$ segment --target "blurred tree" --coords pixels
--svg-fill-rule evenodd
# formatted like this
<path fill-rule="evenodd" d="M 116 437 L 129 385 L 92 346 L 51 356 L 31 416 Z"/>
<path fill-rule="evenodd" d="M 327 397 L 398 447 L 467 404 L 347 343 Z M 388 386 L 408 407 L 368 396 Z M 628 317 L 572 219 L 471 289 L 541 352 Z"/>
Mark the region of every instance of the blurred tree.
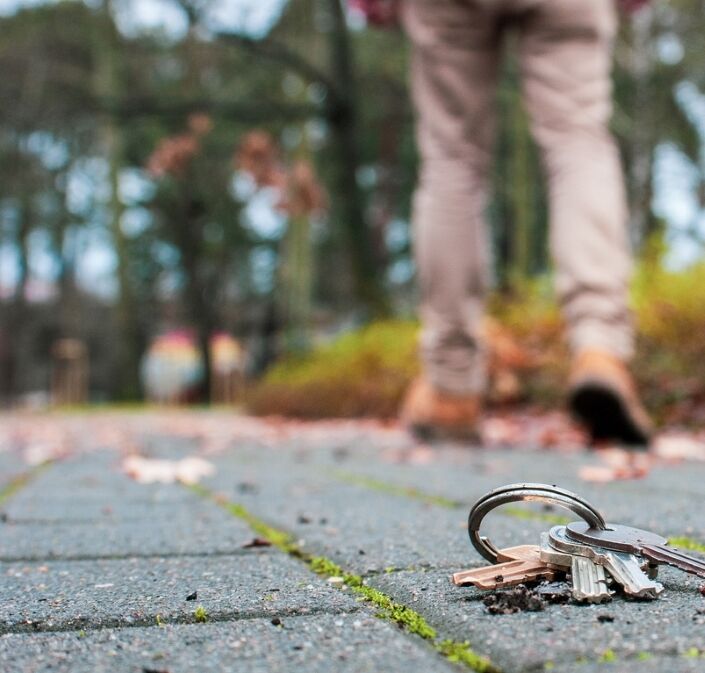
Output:
<path fill-rule="evenodd" d="M 227 287 L 225 280 L 232 275 L 233 267 L 242 260 L 243 231 L 239 225 L 240 202 L 234 199 L 230 186 L 232 175 L 232 147 L 214 130 L 211 119 L 206 115 L 190 115 L 188 131 L 162 139 L 149 160 L 149 171 L 158 180 L 158 188 L 148 205 L 154 214 L 159 238 L 169 243 L 178 254 L 179 268 L 175 280 L 182 286 L 187 318 L 194 328 L 204 370 L 202 385 L 202 399 L 207 400 L 211 389 L 211 364 L 210 339 L 216 330 L 222 329 L 223 308 Z"/>

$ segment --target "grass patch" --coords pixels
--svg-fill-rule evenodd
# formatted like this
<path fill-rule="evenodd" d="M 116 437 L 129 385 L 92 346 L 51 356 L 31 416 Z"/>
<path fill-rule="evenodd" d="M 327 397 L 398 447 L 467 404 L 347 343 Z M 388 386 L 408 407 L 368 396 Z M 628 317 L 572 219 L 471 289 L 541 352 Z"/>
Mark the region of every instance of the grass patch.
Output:
<path fill-rule="evenodd" d="M 196 608 L 193 613 L 194 620 L 198 623 L 206 623 L 208 620 L 208 616 L 207 612 L 203 606 L 199 604 Z"/>
<path fill-rule="evenodd" d="M 671 546 L 685 551 L 695 551 L 705 554 L 705 544 L 696 540 L 686 537 L 672 537 L 667 540 Z"/>
<path fill-rule="evenodd" d="M 450 640 L 439 641 L 436 630 L 426 621 L 424 617 L 411 608 L 396 601 L 386 594 L 367 585 L 361 576 L 348 572 L 327 557 L 311 555 L 303 551 L 294 541 L 292 536 L 265 523 L 241 505 L 223 500 L 202 486 L 195 485 L 188 487 L 200 496 L 213 500 L 234 516 L 246 522 L 256 534 L 266 539 L 274 546 L 288 554 L 307 564 L 311 571 L 324 578 L 342 578 L 344 584 L 351 593 L 376 607 L 376 617 L 394 623 L 409 633 L 414 634 L 429 642 L 440 653 L 450 661 L 462 664 L 479 673 L 501 673 L 488 659 L 477 654 L 467 642 L 460 643 Z M 193 614 L 196 621 L 205 621 L 208 617 L 200 605 Z M 206 619 L 200 620 L 197 615 L 200 609 Z"/>

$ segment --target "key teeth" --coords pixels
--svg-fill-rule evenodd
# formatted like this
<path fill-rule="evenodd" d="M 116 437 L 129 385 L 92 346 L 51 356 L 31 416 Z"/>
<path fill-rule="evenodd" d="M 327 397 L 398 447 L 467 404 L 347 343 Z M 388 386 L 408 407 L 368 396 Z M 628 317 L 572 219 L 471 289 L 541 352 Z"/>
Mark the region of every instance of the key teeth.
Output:
<path fill-rule="evenodd" d="M 607 578 L 604 568 L 594 563 L 590 558 L 574 556 L 572 564 L 573 596 L 578 602 L 599 603 L 606 602 L 611 600 L 612 594 L 607 585 Z"/>
<path fill-rule="evenodd" d="M 641 569 L 639 561 L 635 556 L 617 553 L 613 553 L 605 558 L 607 571 L 618 584 L 622 586 L 624 593 L 633 598 L 648 600 L 654 600 L 664 589 L 663 585 L 653 580 Z"/>

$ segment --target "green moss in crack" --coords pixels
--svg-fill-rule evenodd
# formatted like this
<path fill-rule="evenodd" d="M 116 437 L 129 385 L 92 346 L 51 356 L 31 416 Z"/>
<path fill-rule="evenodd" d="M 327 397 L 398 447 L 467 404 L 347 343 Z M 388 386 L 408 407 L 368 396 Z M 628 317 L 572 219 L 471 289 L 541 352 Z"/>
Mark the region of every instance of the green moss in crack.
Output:
<path fill-rule="evenodd" d="M 466 506 L 464 504 L 441 496 L 425 493 L 415 488 L 395 485 L 363 475 L 359 475 L 339 470 L 334 470 L 330 472 L 336 479 L 372 490 L 392 495 L 404 497 L 439 506 L 450 509 L 455 509 Z"/>
<path fill-rule="evenodd" d="M 691 538 L 685 537 L 671 537 L 668 541 L 670 546 L 687 551 L 694 551 L 702 553 L 705 553 L 705 544 Z"/>
<path fill-rule="evenodd" d="M 198 623 L 206 623 L 208 620 L 208 616 L 207 612 L 203 606 L 199 604 L 196 608 L 193 613 L 194 620 Z"/>
<path fill-rule="evenodd" d="M 498 669 L 487 659 L 477 654 L 470 646 L 468 642 L 460 643 L 450 640 L 444 640 L 436 645 L 436 649 L 450 661 L 457 663 L 463 663 L 479 673 L 498 673 Z"/>
<path fill-rule="evenodd" d="M 696 647 L 691 647 L 683 652 L 682 656 L 686 658 L 699 658 L 701 655 L 701 651 Z"/>
<path fill-rule="evenodd" d="M 28 484 L 34 478 L 49 467 L 52 463 L 49 459 L 26 472 L 19 475 L 12 479 L 4 486 L 0 490 L 0 506 L 8 500 Z"/>
<path fill-rule="evenodd" d="M 617 661 L 617 656 L 615 652 L 611 649 L 607 649 L 602 653 L 598 659 L 598 663 L 611 663 Z"/>
<path fill-rule="evenodd" d="M 409 632 L 431 642 L 435 648 L 451 661 L 461 663 L 480 673 L 500 673 L 489 660 L 476 654 L 467 643 L 457 643 L 451 640 L 437 641 L 437 633 L 420 614 L 408 607 L 395 601 L 384 593 L 366 585 L 362 577 L 345 571 L 333 561 L 325 557 L 308 555 L 296 543 L 291 536 L 264 523 L 241 505 L 225 501 L 202 486 L 191 486 L 192 490 L 202 497 L 214 500 L 233 515 L 246 522 L 253 531 L 286 553 L 307 564 L 311 571 L 324 578 L 342 578 L 345 586 L 359 598 L 372 604 L 377 608 L 376 616 L 387 621 L 392 621 Z M 206 621 L 207 615 L 200 605 L 194 613 L 195 621 L 201 621 L 197 614 L 201 610 Z"/>

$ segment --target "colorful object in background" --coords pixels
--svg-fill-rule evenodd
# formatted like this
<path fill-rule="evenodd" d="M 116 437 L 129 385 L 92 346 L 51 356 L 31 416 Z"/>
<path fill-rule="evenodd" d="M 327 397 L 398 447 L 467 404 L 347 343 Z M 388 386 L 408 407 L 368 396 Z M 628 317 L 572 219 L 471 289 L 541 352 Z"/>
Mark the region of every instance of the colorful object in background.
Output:
<path fill-rule="evenodd" d="M 188 401 L 204 377 L 203 366 L 192 333 L 187 330 L 176 330 L 162 335 L 155 339 L 142 361 L 141 374 L 146 397 L 151 401 L 161 403 L 176 403 Z"/>
<path fill-rule="evenodd" d="M 349 0 L 349 4 L 350 8 L 362 14 L 370 25 L 385 27 L 392 27 L 398 25 L 401 0 Z"/>
<path fill-rule="evenodd" d="M 183 403 L 191 401 L 204 377 L 204 369 L 194 335 L 190 330 L 174 330 L 158 337 L 154 340 L 142 362 L 141 373 L 146 396 L 151 402 L 166 403 Z M 244 355 L 240 344 L 230 336 L 224 333 L 216 333 L 211 340 L 212 367 L 215 391 L 223 390 L 214 401 L 229 402 L 233 394 L 232 377 L 241 377 L 244 364 Z M 227 385 L 222 382 L 228 380 Z"/>

